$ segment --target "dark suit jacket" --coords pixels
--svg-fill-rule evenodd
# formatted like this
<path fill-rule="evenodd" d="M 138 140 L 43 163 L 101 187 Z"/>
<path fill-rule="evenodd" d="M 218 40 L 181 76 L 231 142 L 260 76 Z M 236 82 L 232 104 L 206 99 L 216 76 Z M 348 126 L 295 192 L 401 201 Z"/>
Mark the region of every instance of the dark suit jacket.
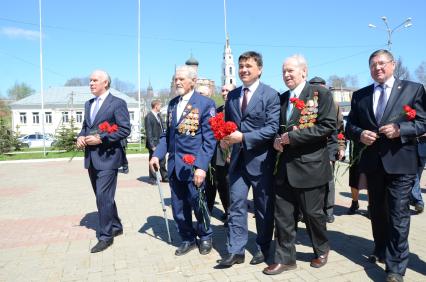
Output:
<path fill-rule="evenodd" d="M 145 117 L 145 121 L 146 143 L 146 148 L 152 150 L 158 145 L 161 135 L 163 134 L 162 127 L 164 124 L 160 115 L 160 122 L 154 115 L 151 110 Z"/>
<path fill-rule="evenodd" d="M 327 89 L 321 86 L 317 86 L 306 83 L 306 84 L 299 97 L 306 104 L 308 100 L 312 101 L 316 92 L 318 96 L 318 115 L 314 124 L 312 127 L 289 131 L 290 144 L 284 146 L 284 151 L 280 154 L 276 176 L 277 186 L 281 188 L 287 176 L 290 185 L 295 188 L 313 188 L 325 184 L 332 179 L 332 175 L 329 157 L 327 147 L 327 139 L 334 131 L 336 127 L 336 120 L 337 114 L 332 95 Z M 288 122 L 286 118 L 286 114 L 288 106 L 290 90 L 281 95 L 281 106 L 280 125 L 280 134 L 285 133 L 287 127 L 294 125 L 299 125 L 299 120 L 301 116 L 301 111 L 295 108 Z"/>
<path fill-rule="evenodd" d="M 244 160 L 244 166 L 249 174 L 253 176 L 258 176 L 268 171 L 272 171 L 276 154 L 273 148 L 273 139 L 278 129 L 279 111 L 279 101 L 278 92 L 261 82 L 252 96 L 243 115 L 240 108 L 241 86 L 229 92 L 225 106 L 225 120 L 234 122 L 238 125 L 238 130 L 244 134 L 244 138 L 241 144 L 233 144 L 229 171 L 230 175 L 233 172 L 240 157 Z"/>
<path fill-rule="evenodd" d="M 371 172 L 378 168 L 379 159 L 381 159 L 385 171 L 390 174 L 416 174 L 418 163 L 417 146 L 415 137 L 423 134 L 426 130 L 426 118 L 425 111 L 426 101 L 425 88 L 420 84 L 403 80 L 395 80 L 395 81 L 380 124 L 376 121 L 373 108 L 374 84 L 365 87 L 353 93 L 351 104 L 351 109 L 346 127 L 346 133 L 349 138 L 355 141 L 359 142 L 362 131 L 367 130 L 377 132 L 380 126 L 391 123 L 396 123 L 400 128 L 400 138 L 388 139 L 383 135 L 370 146 L 363 151 L 360 158 L 359 167 L 361 172 Z M 415 109 L 417 113 L 414 121 L 408 121 L 403 114 L 403 105 L 407 105 Z"/>
<path fill-rule="evenodd" d="M 194 168 L 199 168 L 207 172 L 209 164 L 213 154 L 216 144 L 209 122 L 209 118 L 215 115 L 215 106 L 214 101 L 209 98 L 203 96 L 197 92 L 194 92 L 189 101 L 178 122 L 176 122 L 177 108 L 179 100 L 179 96 L 172 99 L 168 105 L 167 118 L 167 128 L 166 133 L 161 136 L 160 141 L 153 155 L 162 160 L 168 152 L 168 162 L 167 167 L 169 178 L 175 170 L 178 180 L 183 181 L 188 181 L 192 180 L 193 174 L 193 167 L 184 163 L 182 158 L 186 153 L 195 156 Z M 193 135 L 179 132 L 179 125 L 186 125 L 194 124 L 195 120 L 198 124 Z"/>
<path fill-rule="evenodd" d="M 114 96 L 110 93 L 102 104 L 93 122 L 90 119 L 90 111 L 92 103 L 95 101 L 95 97 L 85 103 L 85 116 L 79 136 L 87 136 L 99 133 L 102 143 L 98 145 L 90 146 L 86 146 L 85 151 L 85 159 L 84 163 L 86 170 L 92 162 L 94 169 L 101 170 L 117 169 L 122 166 L 124 157 L 124 152 L 121 144 L 121 140 L 127 138 L 131 131 L 130 119 L 126 101 Z M 113 133 L 100 133 L 98 128 L 101 123 L 107 121 L 110 125 L 115 124 L 118 126 L 118 130 Z"/>

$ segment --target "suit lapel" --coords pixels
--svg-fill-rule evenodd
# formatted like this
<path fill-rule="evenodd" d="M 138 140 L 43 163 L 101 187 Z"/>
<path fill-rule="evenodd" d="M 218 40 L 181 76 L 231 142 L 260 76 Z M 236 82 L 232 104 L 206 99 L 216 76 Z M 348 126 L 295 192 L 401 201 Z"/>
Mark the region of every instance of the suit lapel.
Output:
<path fill-rule="evenodd" d="M 287 115 L 286 115 L 288 107 L 290 92 L 291 91 L 287 91 L 283 93 L 280 98 L 281 100 L 281 108 L 280 112 L 281 118 L 281 122 L 280 126 L 285 126 L 283 125 L 287 124 Z"/>
<path fill-rule="evenodd" d="M 390 118 L 389 116 L 392 112 L 393 114 L 393 109 L 396 103 L 398 98 L 402 96 L 400 95 L 401 87 L 401 81 L 399 80 L 395 80 L 394 84 L 391 91 L 389 98 L 386 105 L 384 113 L 382 117 L 382 121 L 385 121 L 389 119 Z M 403 110 L 397 111 L 398 113 Z"/>
<path fill-rule="evenodd" d="M 236 96 L 233 100 L 232 98 L 232 103 L 231 103 L 233 107 L 235 112 L 239 119 L 241 119 L 242 113 L 241 115 L 240 98 L 242 87 L 240 87 L 236 89 L 236 94 L 238 94 L 234 96 Z"/>
<path fill-rule="evenodd" d="M 300 117 L 300 112 L 302 112 L 294 107 L 293 106 L 292 111 L 289 121 L 288 120 L 287 125 L 290 124 L 294 125 L 298 124 L 297 122 Z M 299 99 L 304 101 L 306 103 L 310 94 L 310 87 L 308 83 L 306 83 L 300 95 L 299 94 Z"/>
<path fill-rule="evenodd" d="M 102 121 L 102 117 L 106 111 L 110 106 L 113 99 L 113 98 L 110 92 L 104 101 L 103 101 L 102 105 L 99 109 L 97 114 L 96 115 L 94 120 L 92 123 L 92 125 L 98 123 L 101 119 Z"/>
<path fill-rule="evenodd" d="M 247 115 L 255 106 L 261 99 L 261 95 L 263 95 L 263 84 L 261 83 L 260 82 L 257 88 L 253 94 L 246 108 L 245 112 L 242 116 L 242 119 L 247 116 Z M 241 108 L 240 111 L 241 113 Z"/>

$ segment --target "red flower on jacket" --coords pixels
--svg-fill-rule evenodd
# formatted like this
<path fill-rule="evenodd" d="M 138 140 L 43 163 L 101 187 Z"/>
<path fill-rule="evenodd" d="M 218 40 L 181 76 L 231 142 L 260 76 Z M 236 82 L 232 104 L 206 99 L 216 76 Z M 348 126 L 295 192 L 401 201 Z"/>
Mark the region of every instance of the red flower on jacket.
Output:
<path fill-rule="evenodd" d="M 406 118 L 410 121 L 415 119 L 416 115 L 416 110 L 411 108 L 410 106 L 406 105 L 405 106 L 404 104 L 403 109 L 405 113 Z"/>
<path fill-rule="evenodd" d="M 305 108 L 305 104 L 304 101 L 298 98 L 294 97 L 290 98 L 289 100 L 293 105 L 296 108 L 300 110 L 304 109 Z"/>
<path fill-rule="evenodd" d="M 100 133 L 105 132 L 109 134 L 116 132 L 118 130 L 118 126 L 115 124 L 110 125 L 107 121 L 104 121 L 98 126 Z"/>
<path fill-rule="evenodd" d="M 183 155 L 182 159 L 184 163 L 190 165 L 194 165 L 196 159 L 195 156 L 194 156 L 190 154 L 187 154 Z"/>
<path fill-rule="evenodd" d="M 343 133 L 341 132 L 337 134 L 337 139 L 340 140 L 345 140 L 345 137 Z"/>

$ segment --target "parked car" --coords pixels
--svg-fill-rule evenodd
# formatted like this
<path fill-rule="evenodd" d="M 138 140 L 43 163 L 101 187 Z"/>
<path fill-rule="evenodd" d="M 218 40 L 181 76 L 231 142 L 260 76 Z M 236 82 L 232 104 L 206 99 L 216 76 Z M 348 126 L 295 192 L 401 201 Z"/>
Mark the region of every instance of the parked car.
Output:
<path fill-rule="evenodd" d="M 37 133 L 33 134 L 29 134 L 19 138 L 24 148 L 25 147 L 33 148 L 38 147 L 43 147 L 43 134 Z M 47 134 L 45 134 L 44 141 L 46 147 L 51 147 L 53 142 L 55 142 L 55 140 L 51 135 Z"/>

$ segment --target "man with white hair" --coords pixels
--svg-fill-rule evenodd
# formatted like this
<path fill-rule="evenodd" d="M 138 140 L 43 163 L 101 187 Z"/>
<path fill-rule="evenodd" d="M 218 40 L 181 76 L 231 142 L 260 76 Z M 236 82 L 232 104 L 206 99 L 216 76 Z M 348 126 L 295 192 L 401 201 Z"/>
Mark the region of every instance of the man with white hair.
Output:
<path fill-rule="evenodd" d="M 336 110 L 331 93 L 326 88 L 306 83 L 308 69 L 306 61 L 301 55 L 293 55 L 285 60 L 282 69 L 284 82 L 289 89 L 280 96 L 281 108 L 279 133 L 274 143 L 274 148 L 280 152 L 275 177 L 275 212 L 274 212 L 276 232 L 274 263 L 263 270 L 264 274 L 273 275 L 296 268 L 296 250 L 295 246 L 296 230 L 295 212 L 300 207 L 314 251 L 315 257 L 311 262 L 311 267 L 319 268 L 326 264 L 330 248 L 326 232 L 326 217 L 323 210 L 326 185 L 333 178 L 327 148 L 327 138 L 334 132 L 336 125 Z"/>
<path fill-rule="evenodd" d="M 116 204 L 114 198 L 116 189 L 118 168 L 124 164 L 125 154 L 121 142 L 129 136 L 131 128 L 128 109 L 125 101 L 112 95 L 109 90 L 111 82 L 110 76 L 105 71 L 97 70 L 90 75 L 90 87 L 91 93 L 96 96 L 85 103 L 85 115 L 81 130 L 76 144 L 78 148 L 85 150 L 84 166 L 88 171 L 90 179 L 96 198 L 100 228 L 99 233 L 99 241 L 91 250 L 92 253 L 100 252 L 112 245 L 114 237 L 123 234 L 123 227 L 118 216 Z M 99 125 L 108 122 L 111 126 L 115 125 L 117 129 L 110 132 L 100 132 Z"/>
<path fill-rule="evenodd" d="M 164 158 L 168 152 L 168 162 L 167 167 L 171 192 L 171 197 L 173 216 L 176 222 L 182 242 L 175 252 L 175 256 L 182 256 L 197 247 L 197 236 L 199 240 L 198 245 L 200 254 L 205 255 L 212 250 L 212 228 L 203 222 L 203 215 L 199 205 L 199 189 L 204 189 L 207 170 L 215 148 L 216 142 L 209 124 L 209 118 L 215 115 L 215 106 L 214 101 L 199 94 L 194 88 L 197 77 L 193 68 L 186 66 L 176 68 L 175 80 L 176 90 L 179 95 L 170 101 L 167 112 L 167 130 L 161 137 L 150 162 L 150 168 L 157 171 L 160 167 L 159 160 Z M 197 220 L 196 230 L 194 228 L 192 222 L 192 210 Z"/>

